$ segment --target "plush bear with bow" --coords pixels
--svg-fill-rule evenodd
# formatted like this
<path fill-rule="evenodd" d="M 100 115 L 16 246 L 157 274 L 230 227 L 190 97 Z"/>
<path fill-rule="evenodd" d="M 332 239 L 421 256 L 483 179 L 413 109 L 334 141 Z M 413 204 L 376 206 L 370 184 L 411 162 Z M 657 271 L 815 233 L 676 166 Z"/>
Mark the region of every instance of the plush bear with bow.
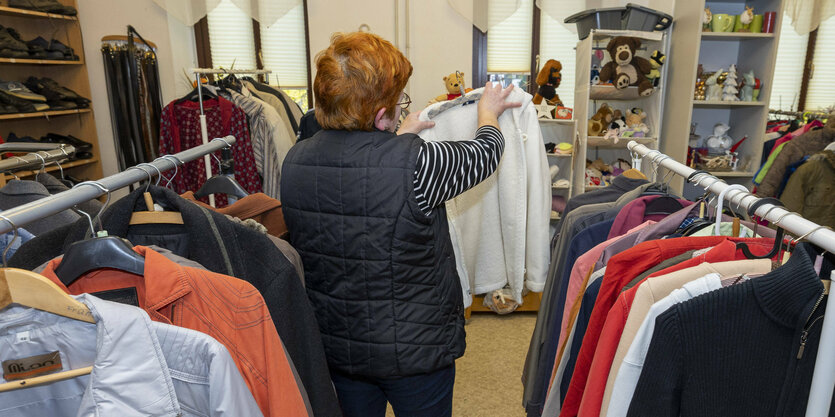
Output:
<path fill-rule="evenodd" d="M 472 91 L 473 89 L 464 87 L 464 73 L 456 71 L 448 76 L 442 77 L 448 94 L 443 94 L 436 97 L 430 102 L 430 104 L 454 99 L 461 96 L 462 89 L 466 93 Z"/>
<path fill-rule="evenodd" d="M 600 73 L 600 82 L 612 82 L 617 89 L 623 89 L 629 86 L 637 86 L 640 95 L 645 97 L 653 93 L 652 83 L 645 76 L 652 71 L 652 66 L 647 59 L 636 55 L 641 45 L 640 38 L 621 36 L 612 39 L 608 44 L 606 48 L 610 55 L 611 61 L 604 65 Z"/>

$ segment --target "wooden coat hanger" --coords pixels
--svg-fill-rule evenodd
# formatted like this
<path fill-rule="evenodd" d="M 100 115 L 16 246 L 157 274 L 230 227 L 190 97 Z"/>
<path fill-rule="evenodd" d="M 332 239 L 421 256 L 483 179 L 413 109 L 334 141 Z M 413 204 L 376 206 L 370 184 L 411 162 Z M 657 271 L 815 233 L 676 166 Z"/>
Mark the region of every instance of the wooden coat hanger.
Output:
<path fill-rule="evenodd" d="M 14 268 L 6 268 L 4 262 L 4 268 L 0 268 L 0 311 L 13 304 L 36 309 L 83 322 L 96 324 L 89 307 L 66 294 L 62 289 L 45 277 L 30 271 Z M 93 366 L 89 366 L 63 372 L 41 376 L 0 384 L 0 392 L 41 385 L 64 380 L 92 373 Z M 15 234 L 12 241 L 18 238 L 17 228 L 9 219 L 2 217 L 12 226 Z"/>
<path fill-rule="evenodd" d="M 151 164 L 143 163 L 132 168 L 140 169 L 148 174 L 148 184 L 143 195 L 147 211 L 140 211 L 132 213 L 129 223 L 130 225 L 149 224 L 185 224 L 180 212 L 173 211 L 155 211 L 154 204 L 151 194 L 148 191 L 152 177 L 151 173 L 140 166 L 145 165 L 150 166 L 158 171 L 160 177 L 162 177 L 161 171 Z M 174 175 L 168 180 L 166 186 L 170 184 L 177 172 L 178 161 L 182 165 L 182 161 L 177 160 L 173 162 L 175 169 Z M 166 155 L 159 158 L 162 159 L 167 159 L 171 162 L 170 156 Z"/>
<path fill-rule="evenodd" d="M 640 171 L 636 169 L 632 168 L 631 169 L 624 171 L 621 175 L 627 178 L 634 179 L 640 179 L 647 180 L 647 177 Z"/>

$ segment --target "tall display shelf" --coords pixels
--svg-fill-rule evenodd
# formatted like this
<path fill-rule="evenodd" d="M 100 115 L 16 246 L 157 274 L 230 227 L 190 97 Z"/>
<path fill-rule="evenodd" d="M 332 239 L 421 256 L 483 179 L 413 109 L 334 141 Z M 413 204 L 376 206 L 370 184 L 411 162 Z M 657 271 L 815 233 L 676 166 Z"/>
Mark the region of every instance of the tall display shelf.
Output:
<path fill-rule="evenodd" d="M 562 195 L 566 200 L 570 199 L 572 188 L 571 186 L 575 152 L 569 155 L 564 155 L 548 153 L 547 158 L 549 166 L 557 166 L 559 170 L 558 174 L 551 181 L 552 195 Z M 539 122 L 545 144 L 551 142 L 557 144 L 563 142 L 574 143 L 575 120 L 545 119 L 539 119 Z M 557 185 L 556 182 L 563 179 L 568 180 L 568 185 Z M 552 211 L 551 220 L 559 220 L 559 214 Z"/>
<path fill-rule="evenodd" d="M 710 172 L 730 183 L 739 183 L 751 188 L 752 178 L 759 166 L 768 115 L 768 103 L 770 99 L 782 16 L 782 0 L 726 0 L 722 1 L 688 0 L 676 0 L 672 29 L 671 54 L 667 57 L 668 77 L 669 81 L 665 99 L 667 121 L 661 131 L 665 139 L 661 151 L 682 163 L 686 162 L 691 124 L 696 124 L 696 133 L 704 139 L 711 135 L 716 123 L 727 123 L 731 128 L 728 133 L 734 142 L 748 136 L 738 150 L 740 160 L 738 170 L 726 172 Z M 757 100 L 752 102 L 738 102 L 693 100 L 699 63 L 705 72 L 711 72 L 737 64 L 738 81 L 742 81 L 742 73 L 752 70 L 761 83 L 761 89 Z M 705 32 L 702 27 L 704 8 L 709 7 L 713 15 L 720 14 L 738 15 L 745 10 L 745 6 L 753 7 L 755 15 L 776 11 L 776 20 L 773 33 Z M 696 192 L 692 185 L 684 187 L 682 179 L 677 178 L 674 187 L 689 196 Z"/>
<path fill-rule="evenodd" d="M 7 0 L 0 0 L 0 25 L 15 28 L 21 35 L 22 39 L 28 40 L 41 36 L 48 40 L 54 38 L 72 48 L 79 57 L 78 61 L 24 59 L 16 58 L 0 58 L 0 79 L 4 80 L 25 81 L 29 76 L 48 77 L 84 97 L 90 98 L 91 94 L 82 39 L 81 26 L 77 17 L 43 13 L 9 7 Z M 65 135 L 71 135 L 91 143 L 93 158 L 61 163 L 65 173 L 78 178 L 98 179 L 102 177 L 102 172 L 96 128 L 91 104 L 90 108 L 0 115 L 0 137 L 6 138 L 11 131 L 19 136 L 30 136 L 37 139 L 50 132 Z M 0 178 L 0 187 L 15 176 L 4 173 Z M 77 8 L 76 0 L 58 0 L 63 4 Z M 15 173 L 21 179 L 35 174 L 32 171 Z M 47 171 L 59 170 L 56 165 L 46 167 Z"/>
<path fill-rule="evenodd" d="M 636 86 L 619 90 L 610 85 L 592 85 L 590 81 L 591 62 L 593 51 L 602 50 L 604 54 L 601 66 L 612 60 L 605 48 L 611 39 L 618 36 L 627 36 L 639 38 L 642 44 L 637 55 L 648 59 L 654 50 L 658 50 L 669 56 L 668 32 L 652 32 L 621 30 L 601 30 L 593 29 L 589 35 L 577 44 L 576 53 L 576 71 L 574 119 L 577 120 L 571 186 L 571 197 L 599 187 L 586 186 L 585 169 L 586 160 L 603 159 L 607 164 L 620 158 L 631 161 L 626 145 L 630 140 L 635 140 L 653 149 L 658 149 L 664 114 L 664 102 L 666 86 L 666 72 L 669 65 L 664 65 L 661 70 L 661 78 L 659 84 L 649 96 L 639 96 Z M 649 129 L 649 134 L 643 138 L 621 138 L 616 142 L 600 136 L 588 136 L 588 121 L 603 103 L 623 111 L 634 108 L 641 108 L 648 115 L 644 121 Z M 648 177 L 653 172 L 649 164 L 642 164 L 641 169 Z"/>

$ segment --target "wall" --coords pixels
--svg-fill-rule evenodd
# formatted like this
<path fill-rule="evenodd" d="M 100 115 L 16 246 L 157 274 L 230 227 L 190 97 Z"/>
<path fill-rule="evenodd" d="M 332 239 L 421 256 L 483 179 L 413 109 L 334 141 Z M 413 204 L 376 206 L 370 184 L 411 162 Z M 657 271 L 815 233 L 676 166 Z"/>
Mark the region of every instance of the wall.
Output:
<path fill-rule="evenodd" d="M 145 39 L 156 44 L 158 48 L 158 59 L 163 102 L 165 103 L 184 94 L 191 89 L 183 74 L 183 70 L 196 66 L 196 51 L 194 40 L 193 29 L 171 17 L 151 0 L 84 0 L 78 2 L 78 10 L 84 41 L 84 51 L 91 87 L 93 109 L 96 116 L 96 127 L 101 153 L 100 157 L 104 176 L 118 173 L 118 167 L 115 150 L 103 61 L 100 50 L 102 37 L 108 35 L 127 35 L 127 24 L 132 25 Z"/>
<path fill-rule="evenodd" d="M 310 30 L 311 72 L 315 80 L 315 55 L 327 47 L 332 33 L 355 31 L 364 23 L 370 26 L 372 32 L 396 44 L 410 60 L 414 69 L 407 91 L 413 102 L 410 108 L 413 112 L 422 109 L 430 99 L 445 92 L 442 78 L 455 70 L 465 72 L 467 86 L 470 86 L 472 62 L 472 25 L 450 7 L 446 0 L 365 0 L 361 2 L 346 0 L 308 0 L 308 10 Z M 397 24 L 399 25 L 400 36 L 396 36 Z M 408 14 L 408 33 L 406 33 L 406 18 Z"/>

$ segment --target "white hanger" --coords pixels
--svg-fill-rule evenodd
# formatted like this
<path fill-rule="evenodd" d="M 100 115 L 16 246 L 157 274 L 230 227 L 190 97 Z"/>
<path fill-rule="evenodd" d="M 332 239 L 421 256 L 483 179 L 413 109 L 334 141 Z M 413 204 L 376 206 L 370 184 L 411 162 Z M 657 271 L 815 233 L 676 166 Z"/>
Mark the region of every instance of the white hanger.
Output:
<path fill-rule="evenodd" d="M 721 191 L 718 197 L 717 206 L 715 228 L 714 234 L 717 236 L 721 236 L 721 231 L 722 213 L 724 197 L 727 192 L 731 190 L 736 190 L 740 191 L 744 193 L 748 193 L 749 191 L 747 188 L 739 184 L 733 184 Z"/>

